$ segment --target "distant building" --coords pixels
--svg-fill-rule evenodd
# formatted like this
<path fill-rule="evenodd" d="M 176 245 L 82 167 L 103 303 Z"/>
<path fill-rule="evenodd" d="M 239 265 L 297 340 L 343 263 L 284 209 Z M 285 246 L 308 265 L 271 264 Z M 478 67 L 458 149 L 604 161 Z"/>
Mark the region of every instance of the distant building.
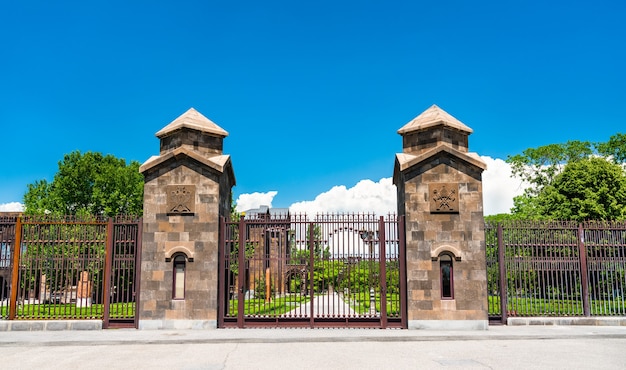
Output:
<path fill-rule="evenodd" d="M 246 219 L 251 220 L 290 220 L 290 213 L 288 208 L 271 208 L 265 205 L 261 205 L 258 209 L 252 209 L 242 212 Z"/>

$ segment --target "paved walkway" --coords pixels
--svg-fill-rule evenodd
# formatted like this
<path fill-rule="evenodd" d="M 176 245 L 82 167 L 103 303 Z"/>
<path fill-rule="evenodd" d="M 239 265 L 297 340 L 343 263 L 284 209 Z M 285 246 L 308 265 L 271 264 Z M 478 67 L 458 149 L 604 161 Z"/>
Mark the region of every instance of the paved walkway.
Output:
<path fill-rule="evenodd" d="M 626 327 L 570 326 L 495 326 L 486 331 L 437 331 L 415 330 L 339 329 L 238 329 L 155 331 L 127 329 L 95 331 L 0 332 L 0 360 L 3 368 L 20 369 L 62 369 L 72 368 L 107 369 L 312 369 L 577 369 L 626 369 Z"/>
<path fill-rule="evenodd" d="M 358 314 L 350 307 L 350 305 L 344 301 L 340 295 L 333 291 L 323 295 L 315 296 L 313 300 L 313 309 L 315 317 L 326 316 L 338 316 L 342 317 L 355 316 Z M 298 307 L 284 314 L 283 317 L 310 317 L 311 313 L 311 302 L 307 302 L 302 304 Z"/>

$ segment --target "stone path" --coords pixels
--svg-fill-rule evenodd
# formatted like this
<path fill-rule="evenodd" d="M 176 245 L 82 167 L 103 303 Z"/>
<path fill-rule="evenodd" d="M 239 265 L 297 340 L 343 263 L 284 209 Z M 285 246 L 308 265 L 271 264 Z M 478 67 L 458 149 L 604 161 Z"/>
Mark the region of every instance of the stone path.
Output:
<path fill-rule="evenodd" d="M 314 317 L 339 317 L 356 316 L 359 314 L 351 308 L 349 304 L 344 301 L 340 295 L 335 292 L 328 292 L 328 293 L 314 297 L 313 302 Z M 311 317 L 311 302 L 307 302 L 302 304 L 298 307 L 282 315 L 282 317 Z"/>

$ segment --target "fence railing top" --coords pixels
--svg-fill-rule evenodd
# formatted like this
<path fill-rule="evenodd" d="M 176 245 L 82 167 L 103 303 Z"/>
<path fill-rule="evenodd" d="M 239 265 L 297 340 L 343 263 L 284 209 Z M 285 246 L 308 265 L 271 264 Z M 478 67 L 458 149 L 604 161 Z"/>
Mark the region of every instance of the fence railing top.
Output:
<path fill-rule="evenodd" d="M 136 223 L 142 220 L 142 216 L 128 215 L 120 215 L 111 217 L 105 216 L 87 216 L 65 215 L 26 215 L 19 217 L 22 223 L 27 224 L 33 223 L 44 224 L 107 224 L 110 220 L 114 223 Z"/>
<path fill-rule="evenodd" d="M 593 220 L 585 221 L 542 220 L 507 220 L 498 222 L 490 221 L 485 221 L 485 228 L 494 229 L 499 226 L 510 229 L 576 229 L 580 227 L 587 229 L 626 229 L 626 220 L 614 221 Z"/>
<path fill-rule="evenodd" d="M 393 213 L 389 213 L 385 215 L 381 215 L 376 213 L 371 213 L 363 212 L 361 213 L 355 212 L 353 213 L 319 213 L 309 214 L 305 213 L 283 214 L 269 216 L 269 215 L 260 214 L 242 215 L 242 219 L 246 221 L 259 222 L 342 222 L 371 222 L 378 221 L 381 216 L 386 220 L 396 220 L 397 216 Z M 228 222 L 238 222 L 232 219 Z"/>

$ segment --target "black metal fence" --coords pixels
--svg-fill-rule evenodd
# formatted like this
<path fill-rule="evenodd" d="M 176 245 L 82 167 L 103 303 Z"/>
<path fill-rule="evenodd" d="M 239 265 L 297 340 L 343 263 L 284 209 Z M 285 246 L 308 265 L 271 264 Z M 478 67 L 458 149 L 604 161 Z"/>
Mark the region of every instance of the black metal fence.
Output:
<path fill-rule="evenodd" d="M 0 261 L 0 273 L 2 277 L 0 309 L 0 318 L 12 320 L 69 319 L 103 319 L 105 327 L 116 326 L 135 326 L 135 306 L 138 295 L 138 258 L 140 254 L 141 219 L 134 217 L 79 219 L 72 217 L 55 218 L 49 217 L 13 217 L 0 220 L 0 232 L 2 247 L 2 257 Z"/>
<path fill-rule="evenodd" d="M 489 315 L 491 320 L 505 322 L 508 316 L 626 316 L 626 222 L 569 222 L 541 221 L 523 222 L 519 221 L 502 224 L 485 224 L 486 238 L 489 304 Z"/>
<path fill-rule="evenodd" d="M 222 221 L 220 270 L 219 323 L 220 327 L 283 326 L 333 327 L 406 327 L 405 317 L 406 297 L 405 279 L 403 218 L 351 214 L 307 216 L 286 214 L 282 215 L 254 215 L 236 222 Z"/>

